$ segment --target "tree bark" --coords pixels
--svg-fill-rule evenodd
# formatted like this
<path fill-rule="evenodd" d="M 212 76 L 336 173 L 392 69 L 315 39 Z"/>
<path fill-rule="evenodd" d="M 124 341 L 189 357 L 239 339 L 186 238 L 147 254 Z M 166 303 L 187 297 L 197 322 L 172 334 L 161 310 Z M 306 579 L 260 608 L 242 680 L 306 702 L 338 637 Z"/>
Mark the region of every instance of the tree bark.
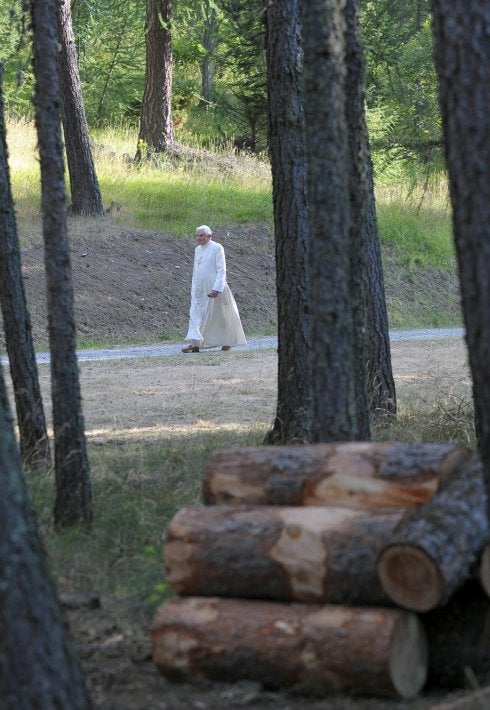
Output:
<path fill-rule="evenodd" d="M 0 300 L 4 326 L 6 344 L 10 366 L 20 439 L 20 445 L 22 460 L 28 466 L 49 465 L 51 460 L 49 441 L 40 388 L 30 321 L 23 282 L 20 252 L 14 206 L 11 189 L 5 126 L 2 87 L 3 68 L 0 66 Z"/>
<path fill-rule="evenodd" d="M 147 0 L 147 6 L 145 30 L 146 44 L 146 60 L 145 83 L 142 105 L 136 159 L 140 160 L 148 154 L 166 151 L 174 142 L 174 136 L 172 114 L 172 80 L 173 66 L 170 23 L 171 19 L 171 0 Z"/>
<path fill-rule="evenodd" d="M 445 478 L 454 470 L 458 470 L 471 454 L 462 447 L 442 444 L 364 443 L 313 444 L 305 447 L 252 447 L 216 450 L 208 459 L 203 473 L 202 492 L 204 504 L 225 504 L 306 505 L 337 505 L 365 509 L 380 507 L 412 507 L 427 501 Z"/>
<path fill-rule="evenodd" d="M 80 522 L 88 523 L 91 519 L 91 492 L 82 411 L 76 345 L 74 314 L 74 301 L 68 238 L 62 142 L 61 138 L 58 46 L 56 33 L 58 0 L 32 0 L 34 68 L 36 81 L 35 96 L 35 113 L 38 136 L 41 174 L 41 193 L 48 302 L 48 325 L 51 359 L 51 377 L 55 458 L 56 495 L 54 515 L 55 524 L 60 527 Z"/>
<path fill-rule="evenodd" d="M 2 371 L 0 366 L 0 631 L 0 671 L 1 707 L 5 710 L 18 710 L 22 708 L 37 708 L 44 710 L 55 708 L 72 708 L 76 710 L 88 710 L 91 706 L 79 664 L 70 651 L 53 584 L 48 571 L 45 553 L 36 527 L 35 516 L 21 469 Z M 34 5 L 50 5 L 49 0 L 34 0 Z"/>
<path fill-rule="evenodd" d="M 215 6 L 211 4 L 210 0 L 205 0 L 203 4 L 204 24 L 202 40 L 202 44 L 205 52 L 201 65 L 201 92 L 202 98 L 206 101 L 210 100 L 214 86 L 214 73 L 216 60 L 215 56 L 217 41 L 216 35 L 218 26 L 217 14 L 217 10 Z"/>
<path fill-rule="evenodd" d="M 152 638 L 154 661 L 161 672 L 171 679 L 190 680 L 203 677 L 227 682 L 248 679 L 258 681 L 271 688 L 291 688 L 303 693 L 349 689 L 364 693 L 413 698 L 424 685 L 427 669 L 427 650 L 424 630 L 415 615 L 399 610 L 317 606 L 209 598 L 188 598 L 168 602 L 159 609 L 154 620 Z"/>
<path fill-rule="evenodd" d="M 278 393 L 276 414 L 272 428 L 265 437 L 268 444 L 304 443 L 309 440 L 311 417 L 308 326 L 308 284 L 307 251 L 309 229 L 306 188 L 306 165 L 304 135 L 304 120 L 302 90 L 302 66 L 300 0 L 291 0 L 286 3 L 265 3 L 266 35 L 266 49 L 269 105 L 268 126 L 269 151 L 272 171 L 278 317 Z"/>
<path fill-rule="evenodd" d="M 367 168 L 370 157 L 368 150 L 367 133 L 364 116 L 364 79 L 363 54 L 360 40 L 359 19 L 359 0 L 346 0 L 343 12 L 345 24 L 345 63 L 346 67 L 345 88 L 345 115 L 347 124 L 349 160 L 350 223 L 349 230 L 350 292 L 353 322 L 353 359 L 355 396 L 357 401 L 356 408 L 358 420 L 356 427 L 359 440 L 370 440 L 370 419 L 368 415 L 366 352 L 367 295 L 369 290 L 368 277 L 368 235 L 365 225 L 365 214 L 369 193 L 369 188 Z"/>
<path fill-rule="evenodd" d="M 365 68 L 364 55 L 360 34 L 359 20 L 360 0 L 347 0 L 344 12 L 346 24 L 346 64 L 347 70 L 346 93 L 346 113 L 349 137 L 350 160 L 351 248 L 351 291 L 356 332 L 355 345 L 357 352 L 355 358 L 358 379 L 357 392 L 360 398 L 358 408 L 363 413 L 367 405 L 372 414 L 396 414 L 396 392 L 392 370 L 385 290 L 377 224 L 371 156 L 365 112 L 364 79 Z M 364 431 L 359 438 L 369 438 L 369 429 Z M 365 421 L 361 418 L 359 427 L 365 426 Z"/>
<path fill-rule="evenodd" d="M 60 46 L 60 72 L 62 103 L 62 117 L 71 192 L 71 209 L 74 214 L 81 214 L 99 216 L 103 214 L 103 205 L 91 150 L 88 127 L 83 102 L 71 16 L 71 7 L 70 0 L 59 0 L 58 34 Z"/>
<path fill-rule="evenodd" d="M 473 382 L 473 394 L 479 450 L 484 464 L 488 506 L 490 515 L 490 359 L 488 355 L 490 348 L 490 280 L 488 276 L 490 268 L 490 182 L 488 178 L 488 166 L 490 162 L 490 68 L 490 4 L 481 0 L 455 0 L 449 3 L 438 0 L 432 0 L 435 47 L 435 61 L 439 82 L 439 90 L 451 200 L 453 211 L 453 227 L 461 286 L 464 322 Z"/>
<path fill-rule="evenodd" d="M 428 611 L 447 602 L 451 595 L 469 578 L 472 563 L 476 560 L 488 536 L 488 524 L 486 514 L 486 498 L 481 461 L 475 454 L 467 465 L 449 477 L 428 503 L 411 512 L 401 521 L 392 538 L 381 552 L 378 563 L 378 574 L 384 590 L 396 604 L 415 611 Z"/>
<path fill-rule="evenodd" d="M 309 263 L 310 347 L 312 414 L 312 442 L 356 440 L 366 438 L 368 410 L 360 411 L 359 405 L 362 398 L 358 391 L 356 333 L 353 310 L 350 273 L 351 265 L 350 159 L 346 113 L 346 68 L 345 64 L 346 34 L 344 4 L 341 0 L 311 0 L 302 4 L 304 48 L 304 96 L 308 174 L 308 197 L 310 228 Z"/>
<path fill-rule="evenodd" d="M 185 508 L 178 512 L 169 525 L 165 552 L 166 580 L 177 593 L 185 595 L 245 597 L 293 601 L 375 605 L 390 605 L 389 598 L 382 590 L 376 574 L 376 561 L 385 541 L 392 533 L 402 514 L 400 510 L 372 512 L 356 511 L 344 508 L 212 506 L 196 508 Z"/>

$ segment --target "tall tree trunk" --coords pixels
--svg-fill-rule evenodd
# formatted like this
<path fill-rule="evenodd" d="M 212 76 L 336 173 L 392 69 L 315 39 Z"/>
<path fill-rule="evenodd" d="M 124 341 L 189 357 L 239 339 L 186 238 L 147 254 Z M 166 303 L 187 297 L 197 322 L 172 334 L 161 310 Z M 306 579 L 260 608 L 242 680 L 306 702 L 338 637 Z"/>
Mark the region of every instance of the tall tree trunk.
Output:
<path fill-rule="evenodd" d="M 58 48 L 56 33 L 57 21 L 57 0 L 32 0 L 34 69 L 36 81 L 35 96 L 35 112 L 40 156 L 43 229 L 48 298 L 48 323 L 51 359 L 51 371 L 55 458 L 56 496 L 54 515 L 56 526 L 65 526 L 80 522 L 88 523 L 91 519 L 91 491 L 83 421 L 75 336 L 74 301 L 68 238 L 62 142 L 61 138 Z"/>
<path fill-rule="evenodd" d="M 367 387 L 369 405 L 372 415 L 396 414 L 396 390 L 392 367 L 388 320 L 383 271 L 376 214 L 372 164 L 369 158 L 368 172 L 369 188 L 368 199 L 365 209 L 365 223 L 364 227 L 367 232 L 367 257 L 368 279 L 367 307 L 365 335 L 365 344 Z"/>
<path fill-rule="evenodd" d="M 303 4 L 304 58 L 304 97 L 306 124 L 310 223 L 309 273 L 311 362 L 312 441 L 354 440 L 362 438 L 368 429 L 367 419 L 369 415 L 367 408 L 360 409 L 359 384 L 355 322 L 352 300 L 351 257 L 351 185 L 349 139 L 346 116 L 346 31 L 343 2 L 339 0 L 312 0 Z"/>
<path fill-rule="evenodd" d="M 210 0 L 205 0 L 203 9 L 204 15 L 204 28 L 202 42 L 205 52 L 201 66 L 201 73 L 202 77 L 201 86 L 201 93 L 202 97 L 205 101 L 209 101 L 213 90 L 214 80 L 216 41 L 216 33 L 218 24 L 216 7 L 211 4 Z"/>
<path fill-rule="evenodd" d="M 171 17 L 171 0 L 147 0 L 147 7 L 145 33 L 146 41 L 146 61 L 145 84 L 143 97 L 136 159 L 141 160 L 147 152 L 163 152 L 173 145 L 174 137 L 172 114 L 172 78 L 173 66 L 170 23 Z"/>
<path fill-rule="evenodd" d="M 351 266 L 352 282 L 351 291 L 353 303 L 356 334 L 355 343 L 356 351 L 355 358 L 358 379 L 357 394 L 360 398 L 358 406 L 363 413 L 368 405 L 364 399 L 367 395 L 372 413 L 386 412 L 396 414 L 396 397 L 394 380 L 392 372 L 386 301 L 376 216 L 372 167 L 364 104 L 364 58 L 360 35 L 359 18 L 360 0 L 347 0 L 345 11 L 346 29 L 347 104 L 346 115 L 348 124 L 351 174 L 350 194 L 351 198 Z M 361 438 L 369 438 L 369 429 L 362 430 L 366 423 L 362 416 L 359 425 Z"/>
<path fill-rule="evenodd" d="M 461 286 L 464 321 L 472 376 L 478 443 L 486 474 L 487 499 L 490 507 L 490 256 L 490 182 L 489 178 L 490 148 L 490 4 L 481 0 L 455 0 L 449 3 L 438 0 L 432 0 L 435 43 L 435 61 L 439 82 L 439 94 L 442 113 L 446 155 L 453 215 L 453 227 Z"/>
<path fill-rule="evenodd" d="M 62 117 L 71 192 L 71 209 L 74 214 L 103 215 L 103 205 L 91 150 L 88 128 L 83 102 L 74 37 L 72 26 L 70 0 L 59 0 L 59 15 L 58 34 L 60 46 L 60 71 L 62 102 Z"/>
<path fill-rule="evenodd" d="M 266 3 L 266 20 L 269 109 L 269 147 L 272 171 L 276 261 L 276 276 L 278 311 L 278 398 L 276 415 L 272 429 L 265 438 L 268 443 L 303 443 L 309 440 L 310 418 L 309 374 L 307 245 L 308 239 L 308 217 L 306 187 L 306 165 L 304 135 L 304 121 L 301 79 L 302 52 L 300 46 L 301 37 L 300 0 L 292 0 L 286 3 Z"/>
<path fill-rule="evenodd" d="M 47 567 L 46 558 L 35 523 L 35 517 L 22 473 L 12 425 L 3 373 L 0 366 L 0 645 L 0 671 L 1 707 L 5 710 L 67 708 L 75 710 L 88 710 L 91 706 L 79 664 L 71 653 L 66 636 L 55 591 Z M 34 5 L 46 4 L 49 0 L 34 0 Z"/>
<path fill-rule="evenodd" d="M 40 388 L 30 321 L 22 275 L 20 254 L 14 206 L 11 190 L 4 113 L 2 86 L 3 67 L 0 66 L 0 300 L 11 373 L 20 439 L 20 445 L 22 458 L 26 465 L 50 465 L 50 448 Z"/>
<path fill-rule="evenodd" d="M 347 123 L 349 156 L 350 228 L 349 238 L 350 260 L 350 291 L 353 319 L 353 360 L 355 387 L 358 438 L 362 440 L 370 440 L 370 426 L 369 417 L 365 415 L 368 410 L 365 342 L 365 334 L 367 316 L 368 268 L 367 233 L 365 229 L 365 208 L 369 194 L 368 176 L 367 172 L 368 158 L 366 127 L 364 120 L 363 67 L 363 55 L 360 41 L 359 20 L 359 0 L 346 0 L 344 12 L 345 28 L 345 54 L 346 76 L 345 84 L 346 104 L 345 114 Z"/>

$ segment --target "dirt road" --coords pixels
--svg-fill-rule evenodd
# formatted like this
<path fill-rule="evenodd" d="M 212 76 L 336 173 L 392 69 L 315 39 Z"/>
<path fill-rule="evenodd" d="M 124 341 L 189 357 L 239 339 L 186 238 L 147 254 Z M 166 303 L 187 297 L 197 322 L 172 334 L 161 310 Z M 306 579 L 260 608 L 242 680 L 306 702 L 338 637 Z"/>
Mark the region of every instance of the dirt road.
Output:
<path fill-rule="evenodd" d="M 80 363 L 81 381 L 84 415 L 89 439 L 120 438 L 182 434 L 187 430 L 241 428 L 245 429 L 268 428 L 275 412 L 277 357 L 275 348 L 254 351 L 202 352 L 198 354 L 106 361 L 85 361 Z M 437 398 L 451 393 L 470 396 L 470 383 L 464 341 L 460 338 L 417 341 L 393 341 L 391 347 L 399 408 L 410 406 L 421 407 L 432 406 Z M 49 365 L 39 365 L 40 376 L 47 416 L 50 421 Z"/>

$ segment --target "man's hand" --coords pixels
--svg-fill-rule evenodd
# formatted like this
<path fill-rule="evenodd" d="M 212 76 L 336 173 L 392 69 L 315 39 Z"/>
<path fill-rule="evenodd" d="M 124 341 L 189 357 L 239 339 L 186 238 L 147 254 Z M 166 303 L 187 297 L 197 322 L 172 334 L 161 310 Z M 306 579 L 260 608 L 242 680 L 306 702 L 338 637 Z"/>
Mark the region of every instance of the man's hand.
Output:
<path fill-rule="evenodd" d="M 216 298 L 219 294 L 219 292 L 215 290 L 212 290 L 212 291 L 208 293 L 208 297 L 212 298 Z"/>

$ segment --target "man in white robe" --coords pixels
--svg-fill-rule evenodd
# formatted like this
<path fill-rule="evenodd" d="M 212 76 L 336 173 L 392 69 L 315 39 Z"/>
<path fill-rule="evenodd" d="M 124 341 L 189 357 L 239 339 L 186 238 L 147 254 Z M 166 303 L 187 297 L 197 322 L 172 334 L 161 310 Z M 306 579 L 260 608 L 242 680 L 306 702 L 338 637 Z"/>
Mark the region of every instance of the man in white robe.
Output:
<path fill-rule="evenodd" d="M 246 344 L 246 340 L 235 300 L 226 280 L 226 262 L 223 246 L 212 240 L 212 231 L 206 224 L 196 228 L 197 245 L 195 252 L 192 281 L 189 326 L 185 341 L 189 343 L 182 351 L 186 353 L 199 352 L 200 348 L 208 348 L 220 346 L 222 350 L 228 350 L 233 346 Z"/>

